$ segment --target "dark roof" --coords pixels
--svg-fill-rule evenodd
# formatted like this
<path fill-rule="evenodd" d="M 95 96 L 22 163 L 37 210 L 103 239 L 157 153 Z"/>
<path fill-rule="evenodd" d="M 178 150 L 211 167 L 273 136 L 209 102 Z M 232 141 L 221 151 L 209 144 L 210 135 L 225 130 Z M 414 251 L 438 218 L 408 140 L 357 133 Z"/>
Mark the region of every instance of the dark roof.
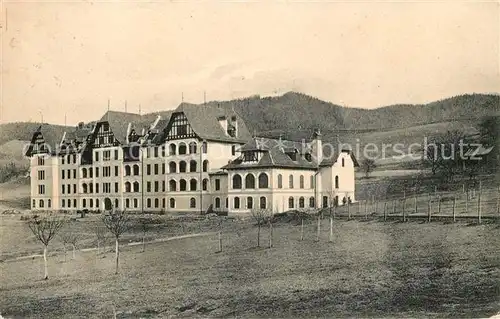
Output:
<path fill-rule="evenodd" d="M 224 171 L 218 171 L 214 172 L 210 172 L 209 175 L 227 175 L 228 173 Z"/>
<path fill-rule="evenodd" d="M 27 156 L 30 156 L 32 151 L 35 140 L 41 135 L 43 138 L 45 144 L 52 153 L 59 149 L 60 144 L 62 139 L 62 135 L 53 128 L 52 125 L 46 124 L 41 124 L 37 129 L 32 135 L 30 145 L 26 153 Z"/>
<path fill-rule="evenodd" d="M 247 143 L 252 137 L 242 118 L 231 108 L 219 107 L 216 105 L 197 105 L 182 103 L 176 110 L 175 112 L 183 112 L 187 118 L 189 123 L 196 134 L 202 139 L 229 142 Z M 237 131 L 237 136 L 235 137 L 228 136 L 219 123 L 217 119 L 224 116 L 228 119 L 228 124 L 232 124 L 231 117 L 236 117 L 238 130 Z"/>
<path fill-rule="evenodd" d="M 225 169 L 274 167 L 304 169 L 315 169 L 317 166 L 315 162 L 306 160 L 305 154 L 310 151 L 310 144 L 300 142 L 278 139 L 262 138 L 258 137 L 251 140 L 240 149 L 242 151 L 257 151 L 261 153 L 261 157 L 259 161 L 254 163 L 252 162 L 243 163 L 243 156 L 242 156 L 221 168 Z M 294 161 L 293 159 L 285 153 L 293 151 L 296 153 Z"/>
<path fill-rule="evenodd" d="M 107 121 L 109 123 L 111 130 L 116 138 L 120 143 L 125 144 L 126 140 L 127 130 L 129 123 L 133 123 L 140 126 L 142 118 L 140 114 L 122 112 L 116 111 L 107 111 L 101 118 L 98 122 L 103 122 Z"/>

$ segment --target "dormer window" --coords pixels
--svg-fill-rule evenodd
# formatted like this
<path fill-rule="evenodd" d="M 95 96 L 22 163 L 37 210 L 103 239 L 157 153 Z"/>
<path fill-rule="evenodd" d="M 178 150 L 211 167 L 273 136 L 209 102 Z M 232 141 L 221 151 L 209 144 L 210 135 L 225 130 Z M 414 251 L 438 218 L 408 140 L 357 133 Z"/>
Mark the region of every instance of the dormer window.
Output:
<path fill-rule="evenodd" d="M 286 150 L 285 153 L 292 161 L 297 161 L 297 152 L 294 148 L 293 150 Z"/>
<path fill-rule="evenodd" d="M 305 159 L 309 162 L 312 162 L 312 157 L 311 153 L 306 153 L 305 155 Z"/>
<path fill-rule="evenodd" d="M 233 125 L 229 125 L 227 130 L 227 134 L 232 137 L 235 137 L 236 135 L 236 129 Z"/>
<path fill-rule="evenodd" d="M 248 151 L 243 153 L 243 161 L 246 162 L 254 162 L 258 160 L 257 153 L 254 151 Z"/>

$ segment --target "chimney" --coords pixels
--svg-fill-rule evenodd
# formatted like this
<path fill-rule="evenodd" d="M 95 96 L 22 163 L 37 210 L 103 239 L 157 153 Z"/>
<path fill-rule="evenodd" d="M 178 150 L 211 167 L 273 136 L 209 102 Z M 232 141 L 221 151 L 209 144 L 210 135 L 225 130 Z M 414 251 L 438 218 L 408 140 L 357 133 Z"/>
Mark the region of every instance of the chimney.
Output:
<path fill-rule="evenodd" d="M 237 137 L 238 135 L 238 123 L 237 118 L 234 114 L 231 119 L 232 123 L 232 125 L 234 128 L 234 137 Z"/>
<path fill-rule="evenodd" d="M 313 135 L 312 148 L 312 156 L 317 160 L 315 161 L 319 164 L 322 162 L 323 158 L 322 140 L 320 131 L 319 129 L 315 130 L 315 131 Z"/>

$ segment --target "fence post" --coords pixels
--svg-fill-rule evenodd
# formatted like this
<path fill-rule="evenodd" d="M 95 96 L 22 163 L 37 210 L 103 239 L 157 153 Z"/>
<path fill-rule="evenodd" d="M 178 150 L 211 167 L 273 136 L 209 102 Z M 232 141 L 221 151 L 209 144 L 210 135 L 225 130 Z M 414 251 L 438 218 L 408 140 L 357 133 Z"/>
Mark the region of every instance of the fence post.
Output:
<path fill-rule="evenodd" d="M 221 231 L 219 231 L 218 234 L 218 239 L 219 245 L 218 249 L 219 247 L 219 252 L 222 252 L 222 242 Z"/>
<path fill-rule="evenodd" d="M 387 217 L 386 211 L 387 205 L 387 201 L 385 201 L 384 204 L 384 208 L 383 213 L 384 217 L 384 221 L 386 221 Z"/>
<path fill-rule="evenodd" d="M 304 237 L 304 220 L 305 219 L 301 218 L 301 236 L 300 240 L 303 241 Z"/>
<path fill-rule="evenodd" d="M 406 196 L 403 200 L 403 207 L 402 212 L 403 218 L 403 222 L 406 222 L 405 208 L 406 204 Z"/>
<path fill-rule="evenodd" d="M 365 219 L 367 219 L 367 206 L 368 200 L 365 200 Z"/>
<path fill-rule="evenodd" d="M 465 212 L 467 215 L 468 211 L 468 203 L 469 195 L 469 191 L 467 188 L 466 193 L 465 208 Z"/>
<path fill-rule="evenodd" d="M 453 209 L 452 207 L 453 220 L 454 224 L 456 221 L 456 214 L 455 210 L 456 202 L 456 198 L 454 195 L 453 200 Z"/>
<path fill-rule="evenodd" d="M 429 198 L 428 205 L 428 222 L 431 222 L 431 207 L 432 209 L 431 205 L 431 201 Z"/>
<path fill-rule="evenodd" d="M 441 197 L 439 194 L 438 199 L 438 216 L 440 215 L 441 211 Z"/>
<path fill-rule="evenodd" d="M 478 202 L 478 223 L 481 224 L 481 180 L 479 183 L 479 187 Z"/>

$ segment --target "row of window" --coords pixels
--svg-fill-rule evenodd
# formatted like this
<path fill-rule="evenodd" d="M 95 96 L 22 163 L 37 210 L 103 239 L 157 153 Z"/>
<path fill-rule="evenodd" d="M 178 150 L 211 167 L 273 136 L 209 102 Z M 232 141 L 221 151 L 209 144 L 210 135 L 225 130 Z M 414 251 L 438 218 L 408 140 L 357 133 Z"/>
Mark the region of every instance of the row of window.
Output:
<path fill-rule="evenodd" d="M 38 203 L 39 203 L 39 208 L 44 208 L 45 206 L 45 201 L 42 199 L 40 199 Z M 47 208 L 51 208 L 51 199 L 47 199 Z M 32 202 L 32 207 L 35 208 L 36 208 L 36 199 L 33 199 Z"/>
<path fill-rule="evenodd" d="M 177 181 L 172 179 L 169 182 L 169 190 L 170 192 L 181 191 L 188 191 L 187 187 L 188 183 L 185 179 L 180 179 L 178 185 L 179 183 L 179 187 L 177 187 Z M 189 189 L 190 191 L 194 191 L 198 190 L 198 180 L 194 178 L 192 178 L 189 182 Z M 202 190 L 206 191 L 208 188 L 209 180 L 207 179 L 203 179 L 202 182 Z"/>
<path fill-rule="evenodd" d="M 67 164 L 72 164 L 70 163 L 76 164 L 77 162 L 77 155 L 75 154 L 69 154 L 71 155 L 63 156 L 61 158 L 61 164 L 64 165 L 67 161 Z"/>
<path fill-rule="evenodd" d="M 77 170 L 75 169 L 70 169 L 64 170 L 65 169 L 61 170 L 61 179 L 71 179 L 72 171 L 73 173 L 73 178 L 76 179 L 77 177 Z M 96 167 L 96 177 L 98 177 L 98 170 Z"/>
<path fill-rule="evenodd" d="M 254 198 L 252 197 L 246 197 L 246 206 L 243 205 L 243 200 L 238 197 L 234 197 L 233 200 L 233 208 L 235 209 L 239 209 L 245 207 L 248 209 L 253 209 L 254 207 Z M 259 199 L 258 207 L 264 210 L 267 206 L 267 201 L 266 197 L 262 196 Z M 220 206 L 220 200 L 217 196 L 217 198 L 215 198 L 215 208 L 219 208 Z M 227 199 L 226 201 L 226 207 L 227 205 Z"/>
<path fill-rule="evenodd" d="M 38 180 L 45 180 L 45 170 L 39 170 L 37 173 Z"/>
<path fill-rule="evenodd" d="M 261 173 L 258 177 L 258 188 L 269 188 L 268 177 L 266 173 Z M 253 174 L 247 174 L 245 178 L 245 189 L 255 189 L 255 178 Z M 238 174 L 234 174 L 232 180 L 232 189 L 242 189 L 242 177 Z M 288 181 L 288 188 L 294 189 L 294 176 L 290 173 Z M 277 179 L 277 188 L 283 188 L 283 176 L 280 174 L 278 174 Z M 299 179 L 299 188 L 304 189 L 305 187 L 304 176 L 300 174 Z M 310 178 L 309 188 L 314 188 L 315 180 L 313 174 Z M 339 176 L 335 176 L 335 188 L 339 188 Z"/>
<path fill-rule="evenodd" d="M 62 184 L 61 187 L 61 193 L 64 194 L 71 194 L 71 185 L 73 189 L 73 193 L 77 193 L 77 185 L 75 184 Z"/>

